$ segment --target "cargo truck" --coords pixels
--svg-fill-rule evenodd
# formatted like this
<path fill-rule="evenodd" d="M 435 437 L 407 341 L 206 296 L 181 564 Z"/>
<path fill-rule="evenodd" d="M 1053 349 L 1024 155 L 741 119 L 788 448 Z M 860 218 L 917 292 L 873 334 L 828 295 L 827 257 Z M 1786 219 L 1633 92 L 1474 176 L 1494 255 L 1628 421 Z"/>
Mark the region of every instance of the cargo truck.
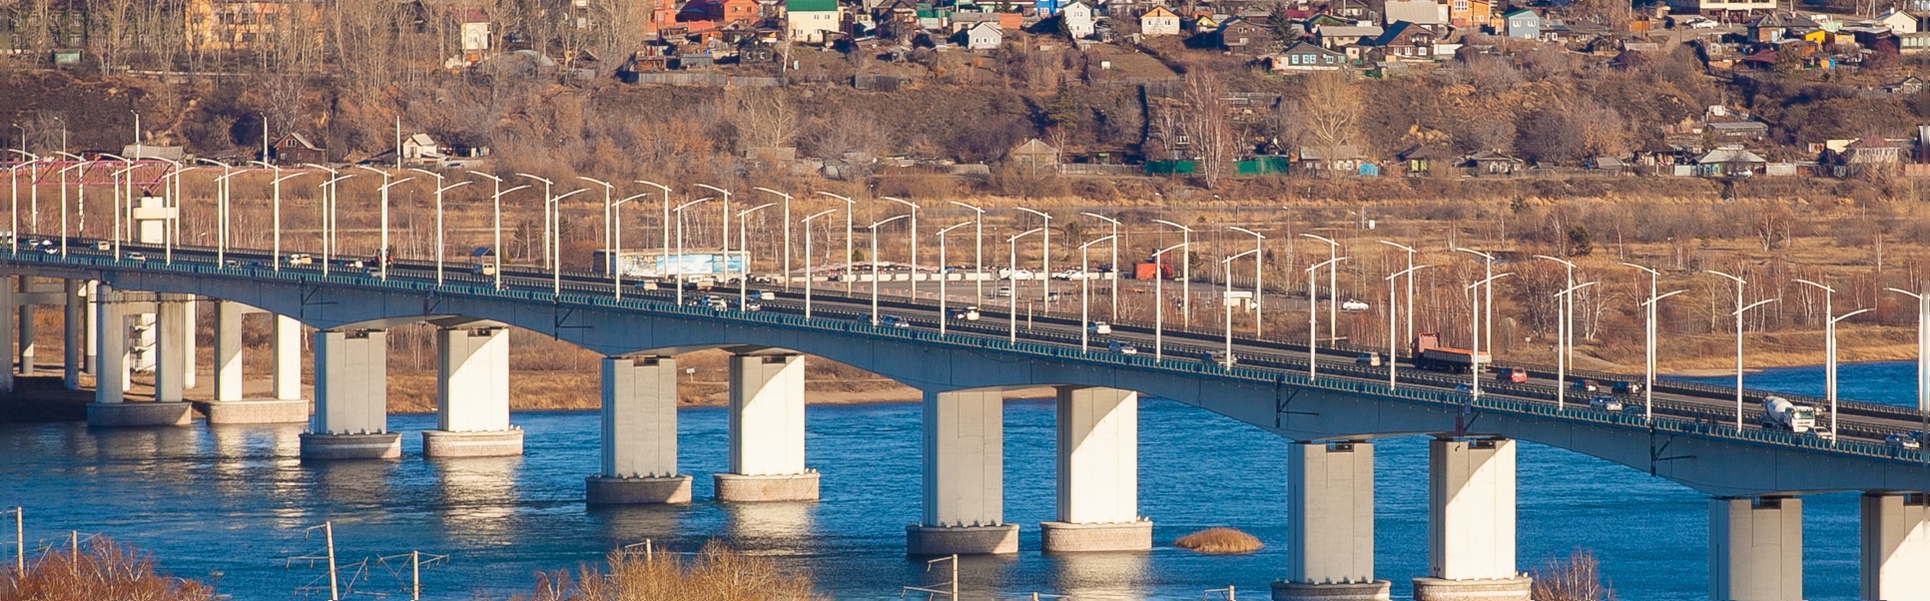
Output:
<path fill-rule="evenodd" d="M 1492 356 L 1486 352 L 1478 353 L 1464 349 L 1458 349 L 1440 346 L 1438 333 L 1424 333 L 1416 336 L 1413 346 L 1413 360 L 1416 368 L 1436 371 L 1465 373 L 1471 370 L 1482 371 L 1492 364 Z"/>
<path fill-rule="evenodd" d="M 1777 396 L 1768 396 L 1763 399 L 1763 411 L 1762 423 L 1764 427 L 1798 433 L 1806 433 L 1814 429 L 1816 424 L 1816 409 L 1812 406 L 1795 404 L 1787 399 Z"/>

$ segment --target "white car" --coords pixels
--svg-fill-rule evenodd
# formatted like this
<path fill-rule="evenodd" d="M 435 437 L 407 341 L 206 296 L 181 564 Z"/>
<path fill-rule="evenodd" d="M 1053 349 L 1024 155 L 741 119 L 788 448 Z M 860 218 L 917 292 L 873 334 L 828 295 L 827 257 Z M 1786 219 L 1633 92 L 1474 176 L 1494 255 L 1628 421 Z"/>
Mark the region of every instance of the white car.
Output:
<path fill-rule="evenodd" d="M 1138 351 L 1136 347 L 1132 344 L 1118 341 L 1113 341 L 1109 343 L 1109 350 L 1112 352 L 1127 355 L 1136 355 Z"/>
<path fill-rule="evenodd" d="M 1688 26 L 1693 29 L 1714 29 L 1720 27 L 1722 23 L 1712 20 L 1698 17 L 1690 19 L 1686 22 Z"/>
<path fill-rule="evenodd" d="M 1009 298 L 1013 296 L 1013 289 L 1009 286 L 1000 286 L 995 293 L 998 298 Z"/>
<path fill-rule="evenodd" d="M 1094 322 L 1089 325 L 1089 333 L 1102 335 L 1111 334 L 1113 330 L 1109 323 L 1103 322 Z"/>
<path fill-rule="evenodd" d="M 1624 407 L 1620 401 L 1611 395 L 1598 395 L 1589 402 L 1591 408 L 1607 411 L 1622 411 Z"/>
<path fill-rule="evenodd" d="M 1361 312 L 1368 311 L 1371 307 L 1368 303 L 1357 300 L 1348 300 L 1340 304 L 1340 310 L 1348 312 Z"/>
<path fill-rule="evenodd" d="M 1034 275 L 1031 271 L 1023 269 L 1007 270 L 1005 274 L 1005 279 L 1020 281 L 1030 280 L 1034 279 Z"/>

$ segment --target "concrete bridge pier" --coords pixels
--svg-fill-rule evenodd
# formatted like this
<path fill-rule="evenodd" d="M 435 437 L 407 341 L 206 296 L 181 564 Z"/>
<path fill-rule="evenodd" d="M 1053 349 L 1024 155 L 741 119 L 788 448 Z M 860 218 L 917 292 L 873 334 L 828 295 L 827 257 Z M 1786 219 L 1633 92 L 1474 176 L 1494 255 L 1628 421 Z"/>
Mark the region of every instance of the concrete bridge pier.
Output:
<path fill-rule="evenodd" d="M 1756 497 L 1752 498 L 1713 498 L 1709 504 L 1710 598 L 1717 601 L 1803 601 L 1802 528 L 1802 501 L 1794 497 Z"/>
<path fill-rule="evenodd" d="M 1865 493 L 1861 498 L 1861 542 L 1860 599 L 1868 601 L 1930 601 L 1930 496 L 1923 493 L 1873 493 Z"/>
<path fill-rule="evenodd" d="M 731 473 L 713 474 L 716 500 L 729 502 L 814 501 L 819 498 L 819 473 L 805 467 L 805 364 L 803 356 L 795 354 L 737 354 L 730 358 L 729 371 L 731 388 L 729 433 Z"/>
<path fill-rule="evenodd" d="M 85 281 L 68 279 L 63 281 L 62 294 L 64 298 L 63 306 L 63 387 L 68 390 L 81 390 L 80 376 L 83 370 L 85 355 L 84 349 L 87 325 L 84 315 L 88 307 L 87 298 L 83 295 Z"/>
<path fill-rule="evenodd" d="M 1042 546 L 1045 553 L 1103 551 L 1144 551 L 1152 549 L 1152 522 L 1137 514 L 1137 392 L 1100 387 L 1061 387 L 1056 392 L 1057 520 L 1040 523 Z"/>
<path fill-rule="evenodd" d="M 1272 598 L 1276 601 L 1388 601 L 1392 583 L 1374 578 L 1374 445 L 1365 441 L 1314 441 L 1289 444 L 1287 466 L 1288 510 L 1287 577 L 1272 584 Z"/>
<path fill-rule="evenodd" d="M 35 356 L 36 352 L 35 338 L 36 330 L 34 321 L 35 313 L 35 305 L 31 298 L 32 292 L 30 278 L 24 276 L 15 278 L 18 294 L 15 305 L 19 324 L 16 330 L 18 344 L 16 366 L 21 376 L 33 376 L 36 370 Z"/>
<path fill-rule="evenodd" d="M 314 335 L 315 412 L 308 432 L 300 435 L 300 457 L 304 460 L 362 459 L 391 459 L 400 457 L 400 434 L 388 432 L 386 426 L 386 331 L 373 330 L 318 331 Z"/>
<path fill-rule="evenodd" d="M 244 391 L 245 376 L 244 367 L 243 327 L 245 315 L 265 312 L 237 302 L 223 300 L 216 303 L 214 397 L 212 401 L 195 405 L 207 416 L 209 424 L 302 423 L 310 419 L 309 402 L 300 396 L 300 323 L 290 318 L 270 314 L 274 321 L 273 345 L 275 389 L 271 397 L 248 399 Z"/>
<path fill-rule="evenodd" d="M 639 357 L 606 357 L 602 363 L 602 454 L 599 474 L 586 478 L 586 502 L 590 504 L 688 504 L 691 499 L 691 477 L 677 472 L 677 370 L 675 358 L 668 356 L 643 356 Z"/>
<path fill-rule="evenodd" d="M 523 451 L 523 431 L 510 425 L 509 416 L 509 329 L 500 326 L 472 327 L 438 329 L 438 429 L 423 431 L 423 452 L 426 457 L 477 457 L 522 455 Z"/>
<path fill-rule="evenodd" d="M 997 388 L 946 392 L 925 392 L 922 409 L 924 466 L 923 471 L 923 508 L 921 522 L 907 527 L 908 554 L 915 556 L 935 556 L 955 554 L 1012 554 L 1018 551 L 1019 525 L 1002 522 L 1003 416 L 1003 394 Z"/>
<path fill-rule="evenodd" d="M 17 276 L 5 276 L 0 281 L 0 340 L 0 344 L 8 345 L 0 355 L 0 393 L 11 393 L 15 387 L 15 372 L 17 357 L 11 345 L 14 344 L 16 328 L 14 317 L 14 310 L 18 297 L 15 286 L 11 281 Z"/>
<path fill-rule="evenodd" d="M 1516 570 L 1516 450 L 1513 440 L 1490 437 L 1438 437 L 1429 441 L 1429 505 L 1430 575 L 1412 580 L 1415 601 L 1528 601 L 1532 581 Z"/>
<path fill-rule="evenodd" d="M 127 403 L 126 392 L 131 384 L 129 371 L 130 309 L 133 305 L 142 304 L 125 293 L 116 293 L 103 283 L 98 289 L 99 302 L 95 304 L 98 315 L 95 321 L 98 332 L 95 402 L 88 404 L 88 425 L 96 427 L 178 426 L 192 423 L 192 406 L 183 402 L 163 402 L 157 393 L 157 402 Z"/>
<path fill-rule="evenodd" d="M 191 385 L 187 382 L 186 373 L 192 367 L 186 360 L 193 350 L 189 302 L 183 295 L 167 294 L 157 294 L 155 320 L 155 398 L 157 402 L 175 403 L 184 402 L 184 391 Z"/>

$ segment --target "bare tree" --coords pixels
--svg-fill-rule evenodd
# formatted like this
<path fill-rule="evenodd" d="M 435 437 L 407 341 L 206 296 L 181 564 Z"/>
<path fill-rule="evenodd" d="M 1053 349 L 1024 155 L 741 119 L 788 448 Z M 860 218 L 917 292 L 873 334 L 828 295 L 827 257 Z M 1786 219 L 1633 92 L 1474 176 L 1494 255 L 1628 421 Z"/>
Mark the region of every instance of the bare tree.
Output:
<path fill-rule="evenodd" d="M 1197 69 L 1186 73 L 1180 97 L 1188 110 L 1182 126 L 1198 164 L 1198 172 L 1207 188 L 1217 188 L 1230 162 L 1237 160 L 1240 142 L 1233 129 L 1225 89 L 1216 75 L 1204 69 Z"/>
<path fill-rule="evenodd" d="M 128 49 L 134 44 L 134 0 L 88 0 L 87 7 L 91 31 L 87 39 L 96 58 L 102 74 L 111 74 L 115 68 L 126 66 Z"/>
<path fill-rule="evenodd" d="M 1309 73 L 1304 79 L 1300 101 L 1302 108 L 1301 117 L 1310 143 L 1323 146 L 1337 146 L 1351 144 L 1356 140 L 1362 106 L 1358 89 L 1345 71 Z"/>
<path fill-rule="evenodd" d="M 799 112 L 783 88 L 770 87 L 766 88 L 739 88 L 730 93 L 730 118 L 738 129 L 742 146 L 748 148 L 790 147 L 801 126 Z"/>
<path fill-rule="evenodd" d="M 1604 583 L 1600 571 L 1600 562 L 1591 552 L 1579 549 L 1574 551 L 1564 560 L 1551 559 L 1532 571 L 1532 598 L 1538 601 L 1614 601 L 1616 597 L 1612 587 Z"/>

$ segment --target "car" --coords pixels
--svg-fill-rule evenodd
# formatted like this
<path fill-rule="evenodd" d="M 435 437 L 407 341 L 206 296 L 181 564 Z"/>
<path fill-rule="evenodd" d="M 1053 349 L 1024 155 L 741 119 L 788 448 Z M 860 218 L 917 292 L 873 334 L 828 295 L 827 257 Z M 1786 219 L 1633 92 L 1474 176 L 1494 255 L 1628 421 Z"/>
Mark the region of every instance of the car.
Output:
<path fill-rule="evenodd" d="M 126 259 L 132 261 L 146 261 L 147 259 L 146 255 L 141 252 L 130 252 L 126 254 Z"/>
<path fill-rule="evenodd" d="M 1003 279 L 1007 279 L 1016 281 L 1031 280 L 1035 277 L 1032 271 L 1022 269 L 1015 270 L 1007 270 Z"/>
<path fill-rule="evenodd" d="M 1340 310 L 1347 312 L 1364 312 L 1370 310 L 1371 306 L 1365 302 L 1357 300 L 1348 300 L 1340 304 Z"/>
<path fill-rule="evenodd" d="M 1381 355 L 1377 352 L 1370 352 L 1360 354 L 1355 358 L 1356 364 L 1366 366 L 1381 366 L 1383 363 Z"/>
<path fill-rule="evenodd" d="M 1527 369 L 1516 367 L 1501 368 L 1497 373 L 1497 379 L 1507 382 L 1516 383 L 1524 383 L 1528 381 L 1529 377 Z"/>
<path fill-rule="evenodd" d="M 741 303 L 740 310 L 746 312 L 756 312 L 761 311 L 761 303 L 753 300 L 746 300 Z"/>
<path fill-rule="evenodd" d="M 250 269 L 261 269 L 267 266 L 258 260 L 250 260 L 243 264 L 242 267 Z"/>
<path fill-rule="evenodd" d="M 1105 322 L 1094 322 L 1088 325 L 1088 331 L 1093 334 L 1101 334 L 1099 335 L 1111 334 L 1113 330 L 1109 323 Z"/>
<path fill-rule="evenodd" d="M 1111 341 L 1108 346 L 1110 352 L 1126 355 L 1136 355 L 1138 351 L 1136 347 L 1131 343 L 1119 341 Z"/>
<path fill-rule="evenodd" d="M 1829 429 L 1827 425 L 1819 424 L 1806 432 L 1808 434 L 1827 441 L 1835 441 L 1836 437 L 1835 433 Z"/>
<path fill-rule="evenodd" d="M 1474 391 L 1470 384 L 1463 383 L 1455 385 L 1454 392 L 1462 394 L 1470 394 Z"/>
<path fill-rule="evenodd" d="M 1009 286 L 1000 286 L 996 291 L 995 295 L 999 298 L 1009 298 L 1013 296 L 1013 289 Z"/>
<path fill-rule="evenodd" d="M 949 310 L 949 317 L 954 320 L 975 321 L 979 320 L 981 316 L 978 306 L 969 306 L 964 308 L 955 308 Z"/>
<path fill-rule="evenodd" d="M 50 255 L 57 254 L 59 251 L 58 247 L 50 241 L 42 241 L 46 244 L 40 244 L 39 247 L 44 254 L 48 254 Z"/>
<path fill-rule="evenodd" d="M 477 263 L 472 268 L 472 272 L 477 275 L 486 276 L 494 276 L 497 272 L 497 267 L 491 263 Z"/>
<path fill-rule="evenodd" d="M 1589 407 L 1600 410 L 1618 412 L 1623 410 L 1624 406 L 1621 401 L 1610 395 L 1597 395 L 1589 401 Z"/>
<path fill-rule="evenodd" d="M 1693 17 L 1684 22 L 1689 28 L 1696 29 L 1714 29 L 1720 27 L 1721 23 L 1717 21 L 1700 17 Z"/>
<path fill-rule="evenodd" d="M 878 325 L 882 327 L 901 328 L 908 328 L 912 326 L 909 321 L 899 316 L 893 315 L 884 315 L 878 318 Z"/>
<path fill-rule="evenodd" d="M 364 261 L 357 259 L 350 259 L 338 261 L 338 266 L 351 269 L 361 269 L 367 266 Z M 294 262 L 295 260 L 291 255 L 290 264 L 300 264 Z"/>
<path fill-rule="evenodd" d="M 312 263 L 312 258 L 309 254 L 301 253 L 294 253 L 287 256 L 287 263 L 290 265 L 306 265 Z M 352 267 L 358 268 L 361 267 L 358 260 Z"/>
<path fill-rule="evenodd" d="M 1639 382 L 1625 381 L 1617 381 L 1612 384 L 1611 388 L 1614 393 L 1632 395 L 1637 394 L 1641 394 L 1643 390 L 1643 384 Z"/>
<path fill-rule="evenodd" d="M 95 242 L 94 246 L 97 251 L 106 251 L 111 250 L 112 246 L 111 242 L 103 240 Z"/>
<path fill-rule="evenodd" d="M 226 259 L 223 263 L 223 268 L 239 268 L 241 265 L 239 261 L 235 259 Z"/>
<path fill-rule="evenodd" d="M 1590 379 L 1575 380 L 1571 385 L 1572 390 L 1582 392 L 1598 392 L 1602 389 L 1598 381 Z"/>
<path fill-rule="evenodd" d="M 770 291 L 758 291 L 756 294 L 756 298 L 761 301 L 770 301 L 775 300 L 776 296 L 774 292 Z"/>
<path fill-rule="evenodd" d="M 1224 351 L 1209 351 L 1200 353 L 1199 358 L 1202 363 L 1214 364 L 1224 368 L 1230 368 L 1238 362 L 1237 357 Z"/>
<path fill-rule="evenodd" d="M 1916 433 L 1893 433 L 1886 436 L 1885 441 L 1889 446 L 1905 449 L 1921 449 L 1921 440 Z"/>
<path fill-rule="evenodd" d="M 656 280 L 647 280 L 640 282 L 637 286 L 638 288 L 645 291 L 654 291 L 658 290 L 660 286 Z"/>

